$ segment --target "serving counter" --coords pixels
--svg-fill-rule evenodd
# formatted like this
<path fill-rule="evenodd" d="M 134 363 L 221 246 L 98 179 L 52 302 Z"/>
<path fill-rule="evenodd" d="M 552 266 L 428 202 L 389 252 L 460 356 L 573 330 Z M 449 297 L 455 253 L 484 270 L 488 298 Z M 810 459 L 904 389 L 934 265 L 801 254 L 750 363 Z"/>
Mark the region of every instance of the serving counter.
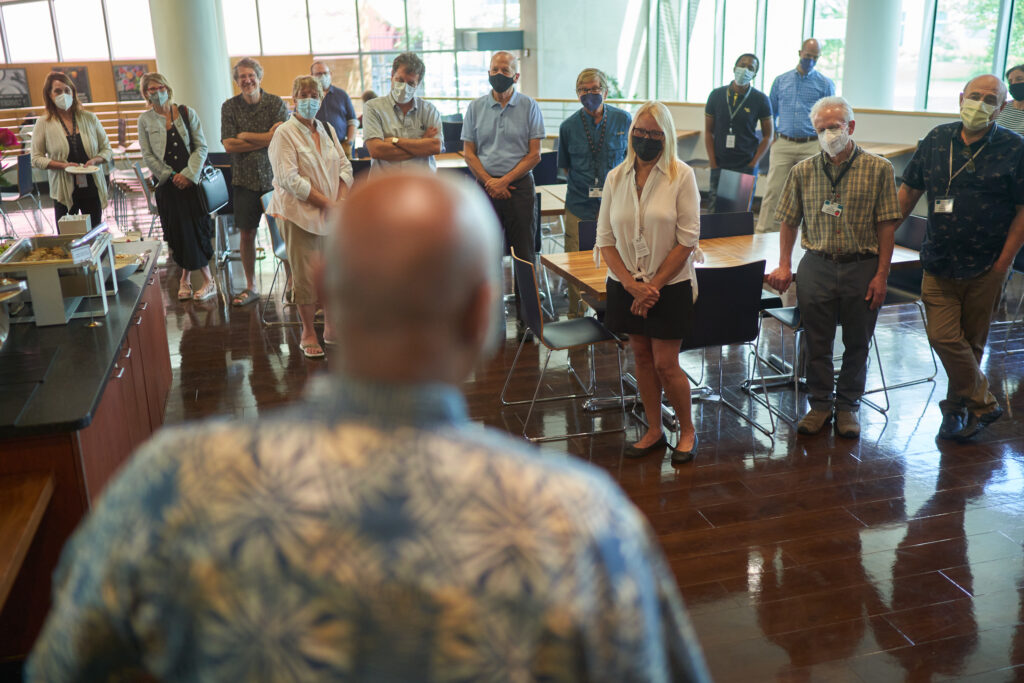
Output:
<path fill-rule="evenodd" d="M 0 660 L 26 654 L 38 633 L 50 605 L 51 577 L 63 545 L 116 471 L 128 459 L 134 449 L 162 424 L 164 408 L 171 380 L 171 369 L 161 291 L 154 272 L 162 244 L 151 242 L 138 245 L 151 251 L 146 267 L 120 283 L 117 294 L 110 297 L 108 313 L 96 312 L 102 326 L 89 326 L 90 319 L 73 319 L 66 325 L 38 327 L 32 324 L 14 324 L 0 356 L 0 476 L 48 473 L 53 479 L 52 496 L 7 598 L 0 608 Z M 0 516 L 5 512 L 5 501 L 0 499 Z"/>

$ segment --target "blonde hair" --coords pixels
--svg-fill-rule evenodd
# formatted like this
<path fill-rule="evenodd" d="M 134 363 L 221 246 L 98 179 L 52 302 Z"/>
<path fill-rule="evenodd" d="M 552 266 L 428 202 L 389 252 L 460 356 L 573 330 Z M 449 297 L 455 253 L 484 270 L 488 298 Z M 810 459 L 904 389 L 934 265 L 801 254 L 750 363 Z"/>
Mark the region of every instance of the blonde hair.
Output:
<path fill-rule="evenodd" d="M 583 83 L 588 83 L 594 80 L 598 81 L 601 89 L 607 94 L 609 88 L 607 78 L 602 70 L 595 68 L 586 68 L 580 72 L 575 83 L 577 91 Z"/>
<path fill-rule="evenodd" d="M 144 101 L 149 102 L 149 99 L 146 90 L 150 83 L 156 83 L 165 87 L 168 93 L 168 102 L 173 102 L 173 89 L 163 75 L 157 72 L 148 72 L 141 77 L 139 89 Z"/>
<path fill-rule="evenodd" d="M 316 91 L 318 98 L 322 99 L 324 94 L 323 88 L 318 79 L 308 75 L 300 75 L 295 78 L 293 82 L 293 87 L 292 94 L 293 100 L 297 98 L 299 93 L 304 90 Z"/>
<path fill-rule="evenodd" d="M 636 155 L 631 142 L 634 129 L 639 118 L 644 114 L 650 114 L 665 134 L 663 150 L 657 164 L 668 176 L 671 180 L 675 180 L 683 164 L 677 157 L 674 122 L 667 106 L 658 101 L 647 101 L 634 113 L 632 122 L 629 131 L 630 143 L 627 147 L 626 157 L 622 163 L 627 169 L 632 168 L 636 161 Z"/>

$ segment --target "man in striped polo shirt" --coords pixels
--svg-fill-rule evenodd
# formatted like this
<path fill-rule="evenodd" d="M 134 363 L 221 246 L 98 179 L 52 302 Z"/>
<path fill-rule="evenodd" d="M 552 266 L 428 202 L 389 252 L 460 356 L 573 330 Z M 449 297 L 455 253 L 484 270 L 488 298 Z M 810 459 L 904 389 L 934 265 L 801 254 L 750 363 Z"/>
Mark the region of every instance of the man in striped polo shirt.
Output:
<path fill-rule="evenodd" d="M 757 229 L 759 233 L 779 231 L 780 227 L 775 218 L 776 206 L 790 170 L 800 161 L 818 152 L 818 138 L 808 116 L 812 107 L 818 100 L 835 94 L 835 87 L 833 82 L 814 68 L 820 55 L 820 44 L 815 38 L 808 38 L 803 43 L 799 51 L 800 60 L 795 69 L 782 74 L 773 81 L 770 93 L 770 102 L 775 122 L 776 138 L 770 149 L 769 168 L 765 192 L 761 205 Z"/>
<path fill-rule="evenodd" d="M 844 98 L 831 96 L 814 103 L 810 115 L 822 152 L 796 164 L 788 176 L 775 217 L 781 222 L 779 267 L 766 277 L 769 285 L 784 292 L 793 280 L 791 265 L 792 250 L 802 221 L 801 245 L 806 252 L 799 264 L 797 296 L 806 344 L 808 401 L 811 408 L 797 425 L 800 434 L 817 434 L 836 412 L 836 433 L 847 438 L 859 438 L 860 427 L 857 415 L 866 380 L 868 352 L 878 310 L 885 297 L 896 228 L 902 216 L 897 199 L 893 166 L 888 160 L 864 151 L 851 139 L 855 124 L 852 108 Z M 844 352 L 840 375 L 834 380 L 833 347 L 837 322 L 842 326 Z"/>

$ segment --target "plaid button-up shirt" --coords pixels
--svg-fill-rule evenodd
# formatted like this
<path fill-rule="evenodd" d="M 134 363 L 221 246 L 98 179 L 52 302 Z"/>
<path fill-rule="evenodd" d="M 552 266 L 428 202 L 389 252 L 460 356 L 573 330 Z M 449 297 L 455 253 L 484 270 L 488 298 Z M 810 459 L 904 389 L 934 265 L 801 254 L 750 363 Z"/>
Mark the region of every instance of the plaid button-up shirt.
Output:
<path fill-rule="evenodd" d="M 797 226 L 803 221 L 801 244 L 804 249 L 832 254 L 863 253 L 878 253 L 877 223 L 901 218 L 897 197 L 892 164 L 886 159 L 867 152 L 858 147 L 855 155 L 838 165 L 826 160 L 824 153 L 805 159 L 794 166 L 788 177 L 776 211 L 776 220 Z M 823 213 L 825 201 L 836 200 L 843 207 L 839 217 Z M 823 168 L 827 163 L 833 180 L 848 169 L 836 185 L 835 192 Z"/>

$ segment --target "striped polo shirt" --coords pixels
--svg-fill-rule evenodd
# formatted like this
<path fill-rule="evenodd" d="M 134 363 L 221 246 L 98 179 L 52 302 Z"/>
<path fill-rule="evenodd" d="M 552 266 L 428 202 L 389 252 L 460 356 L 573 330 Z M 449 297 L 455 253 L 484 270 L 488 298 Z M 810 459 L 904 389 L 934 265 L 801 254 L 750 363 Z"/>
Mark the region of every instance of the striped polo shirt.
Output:
<path fill-rule="evenodd" d="M 807 75 L 801 74 L 798 70 L 794 69 L 777 77 L 771 86 L 770 101 L 775 120 L 775 129 L 777 133 L 791 137 L 817 137 L 809 116 L 811 108 L 818 99 L 835 94 L 835 86 L 831 79 L 814 69 Z"/>
<path fill-rule="evenodd" d="M 1012 102 L 1008 102 L 1006 106 L 998 116 L 996 122 L 1003 127 L 1024 136 L 1024 110 L 1018 109 L 1013 106 Z"/>

